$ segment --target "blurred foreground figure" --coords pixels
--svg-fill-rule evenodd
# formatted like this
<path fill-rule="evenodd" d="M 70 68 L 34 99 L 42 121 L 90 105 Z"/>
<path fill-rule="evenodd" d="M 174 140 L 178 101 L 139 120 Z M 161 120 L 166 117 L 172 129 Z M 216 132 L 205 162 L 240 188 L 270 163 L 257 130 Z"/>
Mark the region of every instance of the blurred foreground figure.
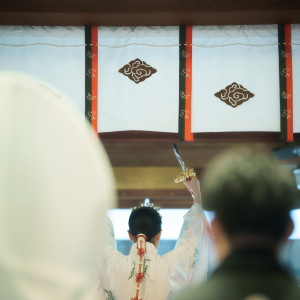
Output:
<path fill-rule="evenodd" d="M 64 97 L 44 83 L 25 75 L 13 73 L 0 73 L 0 300 L 73 300 L 93 299 L 93 283 L 92 276 L 97 254 L 101 245 L 102 233 L 101 229 L 106 210 L 114 205 L 114 187 L 111 170 L 103 148 L 92 135 L 92 129 L 84 122 L 84 118 L 77 113 Z"/>
<path fill-rule="evenodd" d="M 211 275 L 207 282 L 194 288 L 182 292 L 175 300 L 189 300 L 193 299 L 208 300 L 300 300 L 300 291 L 296 283 L 290 276 L 279 264 L 276 257 L 279 248 L 287 239 L 293 230 L 293 223 L 289 214 L 290 210 L 295 206 L 296 198 L 296 185 L 294 177 L 288 170 L 279 167 L 274 160 L 265 154 L 243 149 L 233 149 L 213 161 L 203 181 L 204 192 L 203 207 L 216 213 L 212 225 L 215 236 L 221 264 Z"/>

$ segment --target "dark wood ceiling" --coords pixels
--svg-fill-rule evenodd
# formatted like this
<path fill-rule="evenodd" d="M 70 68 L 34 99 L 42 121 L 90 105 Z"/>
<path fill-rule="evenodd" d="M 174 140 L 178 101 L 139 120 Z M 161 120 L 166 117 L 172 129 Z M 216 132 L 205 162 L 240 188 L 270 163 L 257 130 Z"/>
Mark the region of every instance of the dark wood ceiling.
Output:
<path fill-rule="evenodd" d="M 74 0 L 18 0 L 6 1 L 2 0 L 0 7 L 0 25 L 78 25 L 118 26 L 157 25 L 165 26 L 174 25 L 202 25 L 267 24 L 294 23 L 300 23 L 300 0 L 294 0 L 184 0 Z"/>

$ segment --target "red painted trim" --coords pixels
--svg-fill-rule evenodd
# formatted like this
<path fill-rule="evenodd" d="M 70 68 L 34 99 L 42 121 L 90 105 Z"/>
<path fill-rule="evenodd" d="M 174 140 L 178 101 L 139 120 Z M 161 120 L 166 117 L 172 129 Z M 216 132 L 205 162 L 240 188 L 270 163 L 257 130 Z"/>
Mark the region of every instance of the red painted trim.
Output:
<path fill-rule="evenodd" d="M 91 121 L 92 127 L 96 132 L 97 134 L 97 124 L 98 118 L 97 114 L 98 110 L 98 62 L 98 27 L 96 26 L 92 26 L 91 28 L 92 58 L 92 106 L 91 110 L 92 116 Z"/>
<path fill-rule="evenodd" d="M 191 106 L 192 98 L 192 30 L 193 26 L 186 26 L 186 75 L 185 84 L 186 88 L 185 95 L 186 93 L 185 104 L 185 140 L 188 141 L 193 141 L 194 139 L 191 131 L 192 111 L 191 113 L 192 108 Z"/>
<path fill-rule="evenodd" d="M 287 122 L 287 142 L 292 142 L 293 140 L 293 82 L 292 61 L 292 57 L 291 36 L 291 24 L 285 24 L 285 43 L 286 65 L 286 75 L 287 73 L 286 82 L 287 104 L 287 117 L 288 115 Z"/>

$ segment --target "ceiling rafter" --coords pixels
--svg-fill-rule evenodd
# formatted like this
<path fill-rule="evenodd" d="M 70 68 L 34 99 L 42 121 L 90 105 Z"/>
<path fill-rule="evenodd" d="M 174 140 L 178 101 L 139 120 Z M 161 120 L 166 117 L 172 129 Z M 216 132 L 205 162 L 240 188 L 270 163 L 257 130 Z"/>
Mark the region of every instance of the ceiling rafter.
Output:
<path fill-rule="evenodd" d="M 242 1 L 238 0 L 140 0 L 96 0 L 87 0 L 83 1 L 79 0 L 29 0 L 25 1 L 21 0 L 6 1 L 0 5 L 0 25 L 40 25 L 83 26 L 87 25 L 110 26 L 136 26 L 141 25 L 145 26 L 158 25 L 164 26 L 179 25 L 236 25 L 259 24 L 300 23 L 300 1 L 290 0 L 246 0 Z"/>

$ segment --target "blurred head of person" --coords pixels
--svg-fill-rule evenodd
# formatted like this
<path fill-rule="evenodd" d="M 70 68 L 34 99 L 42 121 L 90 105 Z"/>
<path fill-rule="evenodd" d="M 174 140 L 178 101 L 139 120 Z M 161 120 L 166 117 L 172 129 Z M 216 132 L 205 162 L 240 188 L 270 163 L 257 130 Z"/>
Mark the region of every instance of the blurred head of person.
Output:
<path fill-rule="evenodd" d="M 102 228 L 106 210 L 113 207 L 115 198 L 112 171 L 103 147 L 92 133 L 92 129 L 81 114 L 77 112 L 70 101 L 47 83 L 23 74 L 4 72 L 0 73 L 0 279 L 1 283 L 0 299 L 21 300 L 51 300 L 90 299 L 94 288 L 91 278 L 103 236 Z"/>
<path fill-rule="evenodd" d="M 233 249 L 244 247 L 259 247 L 266 248 L 272 251 L 276 251 L 281 244 L 286 240 L 293 230 L 293 223 L 290 217 L 290 210 L 296 205 L 297 199 L 297 190 L 294 174 L 289 170 L 279 165 L 265 149 L 234 148 L 227 151 L 215 159 L 209 166 L 203 181 L 204 192 L 203 205 L 204 209 L 210 210 L 215 212 L 215 217 L 212 223 L 212 226 L 215 236 L 221 260 Z"/>

